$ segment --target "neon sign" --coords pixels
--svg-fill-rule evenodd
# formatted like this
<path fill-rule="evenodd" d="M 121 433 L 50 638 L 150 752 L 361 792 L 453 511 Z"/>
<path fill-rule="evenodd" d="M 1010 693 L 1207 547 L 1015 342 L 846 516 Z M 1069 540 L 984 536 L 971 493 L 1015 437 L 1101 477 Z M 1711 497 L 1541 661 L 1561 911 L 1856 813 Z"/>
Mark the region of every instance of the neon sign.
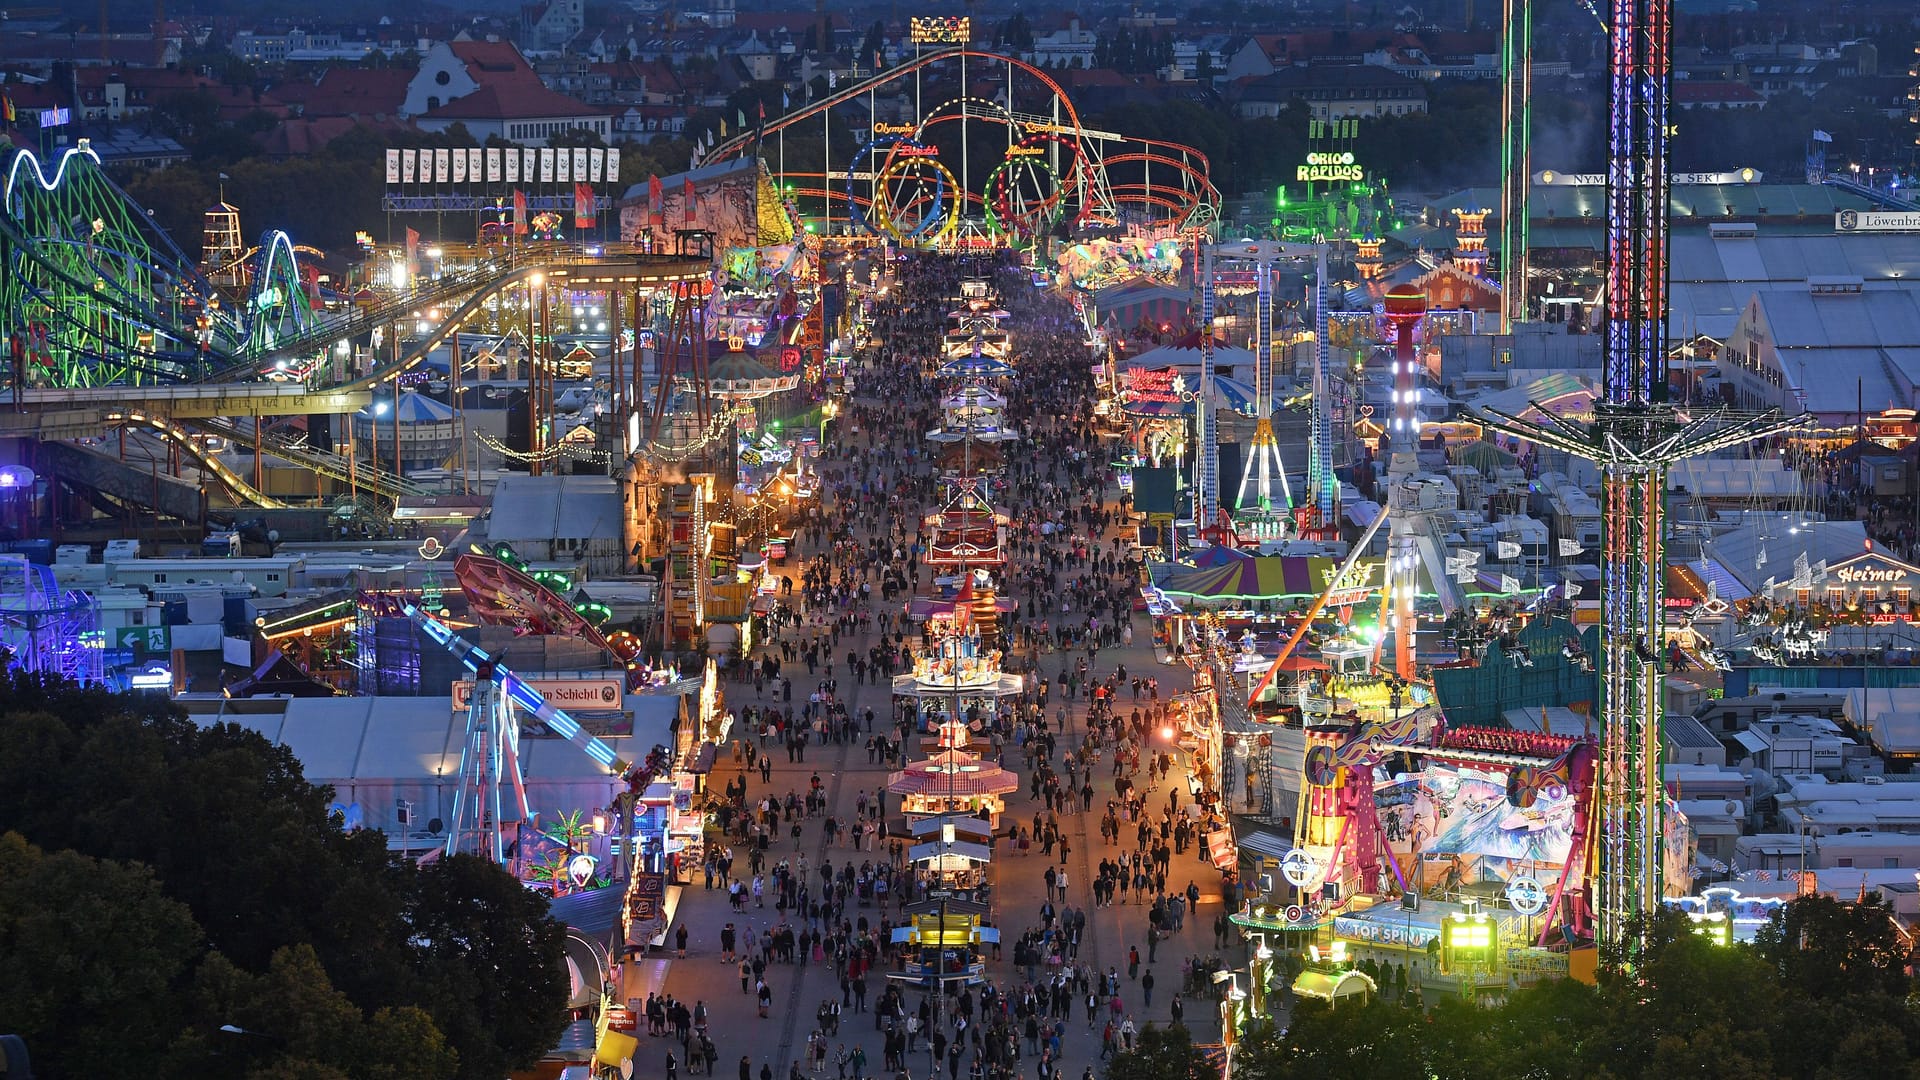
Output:
<path fill-rule="evenodd" d="M 1296 167 L 1296 180 L 1300 182 L 1357 182 L 1364 179 L 1364 169 L 1355 163 L 1355 156 L 1350 152 L 1310 152 L 1305 163 Z"/>
<path fill-rule="evenodd" d="M 914 17 L 910 18 L 909 41 L 915 44 L 965 44 L 972 41 L 970 17 L 940 16 L 936 17 Z"/>
<path fill-rule="evenodd" d="M 899 146 L 894 149 L 895 156 L 910 158 L 928 158 L 937 157 L 939 153 L 938 148 L 933 146 L 915 146 Z"/>
<path fill-rule="evenodd" d="M 871 129 L 873 136 L 894 135 L 912 136 L 916 130 L 914 124 L 878 122 L 872 125 Z"/>
<path fill-rule="evenodd" d="M 1880 569 L 1861 567 L 1843 567 L 1834 571 L 1836 577 L 1843 583 L 1887 583 L 1903 581 L 1907 579 L 1907 571 L 1900 569 Z"/>
<path fill-rule="evenodd" d="M 1128 371 L 1126 395 L 1130 402 L 1154 402 L 1169 403 L 1189 400 L 1191 396 L 1186 386 L 1184 378 L 1173 368 L 1156 370 L 1136 369 Z"/>
<path fill-rule="evenodd" d="M 1025 146 L 1015 145 L 1007 147 L 1006 156 L 1010 158 L 1017 157 L 1039 157 L 1045 152 L 1045 148 L 1040 146 Z"/>

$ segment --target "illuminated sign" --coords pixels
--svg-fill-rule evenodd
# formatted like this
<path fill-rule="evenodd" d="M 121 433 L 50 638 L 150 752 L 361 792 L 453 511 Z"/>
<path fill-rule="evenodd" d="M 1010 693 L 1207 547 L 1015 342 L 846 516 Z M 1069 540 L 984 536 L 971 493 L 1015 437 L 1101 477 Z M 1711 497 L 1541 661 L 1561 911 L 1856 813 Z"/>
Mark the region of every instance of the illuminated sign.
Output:
<path fill-rule="evenodd" d="M 1364 169 L 1355 163 L 1355 158 L 1352 152 L 1313 152 L 1308 154 L 1306 163 L 1296 167 L 1296 180 L 1300 182 L 1356 182 L 1364 179 Z"/>
<path fill-rule="evenodd" d="M 971 20 L 967 17 L 946 16 L 942 17 L 913 17 L 910 21 L 909 42 L 916 44 L 965 44 L 971 41 Z"/>
<path fill-rule="evenodd" d="M 436 536 L 428 536 L 418 547 L 417 552 L 421 558 L 428 560 L 438 560 L 445 551 L 445 547 Z"/>
<path fill-rule="evenodd" d="M 623 700 L 622 687 L 619 679 L 592 678 L 563 680 L 526 680 L 527 684 L 554 705 L 564 709 L 611 710 L 620 708 Z M 452 708 L 463 713 L 469 706 L 474 684 L 472 680 L 457 680 L 452 683 Z"/>
<path fill-rule="evenodd" d="M 1891 568 L 1849 567 L 1835 569 L 1834 574 L 1841 582 L 1850 584 L 1863 583 L 1883 583 L 1904 582 L 1908 576 L 1908 570 Z"/>
<path fill-rule="evenodd" d="M 1415 949 L 1422 949 L 1440 936 L 1439 927 L 1415 921 L 1374 921 L 1348 916 L 1338 916 L 1332 921 L 1336 937 L 1358 942 Z"/>
<path fill-rule="evenodd" d="M 1920 231 L 1920 212 L 1908 211 L 1869 211 L 1846 210 L 1836 213 L 1835 228 L 1839 232 L 1894 231 Z"/>
<path fill-rule="evenodd" d="M 872 125 L 871 131 L 874 136 L 895 135 L 912 136 L 916 130 L 915 125 L 908 123 L 893 123 L 879 122 Z"/>
<path fill-rule="evenodd" d="M 936 146 L 903 145 L 894 149 L 893 153 L 898 157 L 915 158 L 930 158 L 937 157 L 939 152 Z"/>
<path fill-rule="evenodd" d="M 791 373 L 801 368 L 803 357 L 801 348 L 797 346 L 783 346 L 780 351 L 780 368 L 783 373 Z"/>
<path fill-rule="evenodd" d="M 71 111 L 66 107 L 53 107 L 40 110 L 39 117 L 39 127 L 43 129 L 66 126 L 71 123 Z"/>
<path fill-rule="evenodd" d="M 1670 174 L 1670 182 L 1676 186 L 1753 184 L 1760 181 L 1765 174 L 1749 166 L 1738 169 L 1718 172 L 1687 172 Z M 1607 176 L 1603 173 L 1569 174 L 1546 170 L 1534 175 L 1533 179 L 1538 184 L 1554 186 L 1582 186 L 1603 187 L 1607 185 Z"/>
<path fill-rule="evenodd" d="M 1037 157 L 1044 154 L 1046 148 L 1039 146 L 1024 146 L 1016 145 L 1007 147 L 1006 157 Z"/>

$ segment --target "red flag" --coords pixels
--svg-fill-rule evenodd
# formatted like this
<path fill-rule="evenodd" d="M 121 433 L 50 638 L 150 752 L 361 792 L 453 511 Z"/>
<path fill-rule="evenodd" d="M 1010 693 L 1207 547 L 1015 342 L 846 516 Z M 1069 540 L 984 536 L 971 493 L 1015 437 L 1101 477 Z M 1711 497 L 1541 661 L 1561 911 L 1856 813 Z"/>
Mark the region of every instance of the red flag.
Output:
<path fill-rule="evenodd" d="M 663 185 L 657 174 L 649 177 L 649 219 L 651 224 L 657 226 L 664 224 L 664 194 Z"/>
<path fill-rule="evenodd" d="M 514 206 L 513 227 L 512 231 L 514 235 L 525 235 L 528 231 L 528 204 L 525 192 L 520 190 L 514 190 Z"/>
<path fill-rule="evenodd" d="M 418 262 L 417 255 L 420 237 L 418 232 L 411 227 L 405 229 L 405 252 L 407 264 L 408 275 L 410 279 L 418 274 Z"/>
<path fill-rule="evenodd" d="M 595 197 L 589 182 L 575 182 L 574 190 L 575 229 L 585 229 L 593 227 L 596 221 Z"/>
<path fill-rule="evenodd" d="M 766 118 L 765 102 L 762 100 L 758 102 L 758 120 L 763 125 Z"/>
<path fill-rule="evenodd" d="M 696 201 L 697 197 L 694 184 L 690 177 L 683 178 L 684 221 L 688 224 L 692 224 L 695 219 Z"/>

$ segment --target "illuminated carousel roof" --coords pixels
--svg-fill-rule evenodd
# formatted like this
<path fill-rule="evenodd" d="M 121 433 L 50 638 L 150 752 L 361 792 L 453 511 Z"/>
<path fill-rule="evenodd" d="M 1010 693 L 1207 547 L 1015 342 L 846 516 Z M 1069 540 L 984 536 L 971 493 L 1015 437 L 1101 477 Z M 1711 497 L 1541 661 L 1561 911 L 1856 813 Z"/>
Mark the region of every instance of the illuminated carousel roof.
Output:
<path fill-rule="evenodd" d="M 932 757 L 911 763 L 904 769 L 890 774 L 887 790 L 896 794 L 938 796 L 953 795 L 964 796 L 1009 794 L 1019 789 L 1019 779 L 1013 772 L 971 754 L 953 750 L 946 750 Z"/>
<path fill-rule="evenodd" d="M 758 397 L 789 389 L 798 384 L 799 373 L 783 374 L 769 367 L 747 352 L 725 352 L 708 363 L 707 378 L 709 391 L 718 396 Z M 683 387 L 691 389 L 692 377 L 683 375 L 678 378 Z"/>
<path fill-rule="evenodd" d="M 977 473 L 997 471 L 1005 466 L 1004 456 L 999 446 L 991 444 L 970 445 L 963 440 L 943 447 L 937 458 L 938 467 L 943 471 Z"/>

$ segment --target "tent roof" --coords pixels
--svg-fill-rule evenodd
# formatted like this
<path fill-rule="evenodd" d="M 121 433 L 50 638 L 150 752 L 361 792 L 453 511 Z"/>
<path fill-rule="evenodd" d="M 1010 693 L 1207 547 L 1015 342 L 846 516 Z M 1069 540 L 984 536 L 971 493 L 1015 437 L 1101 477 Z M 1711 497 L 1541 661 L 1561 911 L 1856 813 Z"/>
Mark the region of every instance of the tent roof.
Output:
<path fill-rule="evenodd" d="M 1293 991 L 1298 996 L 1327 1001 L 1373 993 L 1378 988 L 1370 977 L 1356 969 L 1349 969 L 1339 972 L 1328 972 L 1309 968 L 1298 976 L 1293 985 Z"/>
<path fill-rule="evenodd" d="M 443 422 L 453 419 L 455 411 L 449 406 L 417 391 L 408 391 L 400 394 L 396 408 L 398 422 L 405 424 Z M 373 418 L 375 414 L 371 405 L 356 412 L 357 417 Z"/>
<path fill-rule="evenodd" d="M 1175 564 L 1162 564 L 1152 569 L 1162 591 L 1172 594 L 1211 598 L 1272 598 L 1318 595 L 1339 567 L 1339 560 L 1314 556 L 1259 556 L 1206 567 L 1188 567 Z"/>

